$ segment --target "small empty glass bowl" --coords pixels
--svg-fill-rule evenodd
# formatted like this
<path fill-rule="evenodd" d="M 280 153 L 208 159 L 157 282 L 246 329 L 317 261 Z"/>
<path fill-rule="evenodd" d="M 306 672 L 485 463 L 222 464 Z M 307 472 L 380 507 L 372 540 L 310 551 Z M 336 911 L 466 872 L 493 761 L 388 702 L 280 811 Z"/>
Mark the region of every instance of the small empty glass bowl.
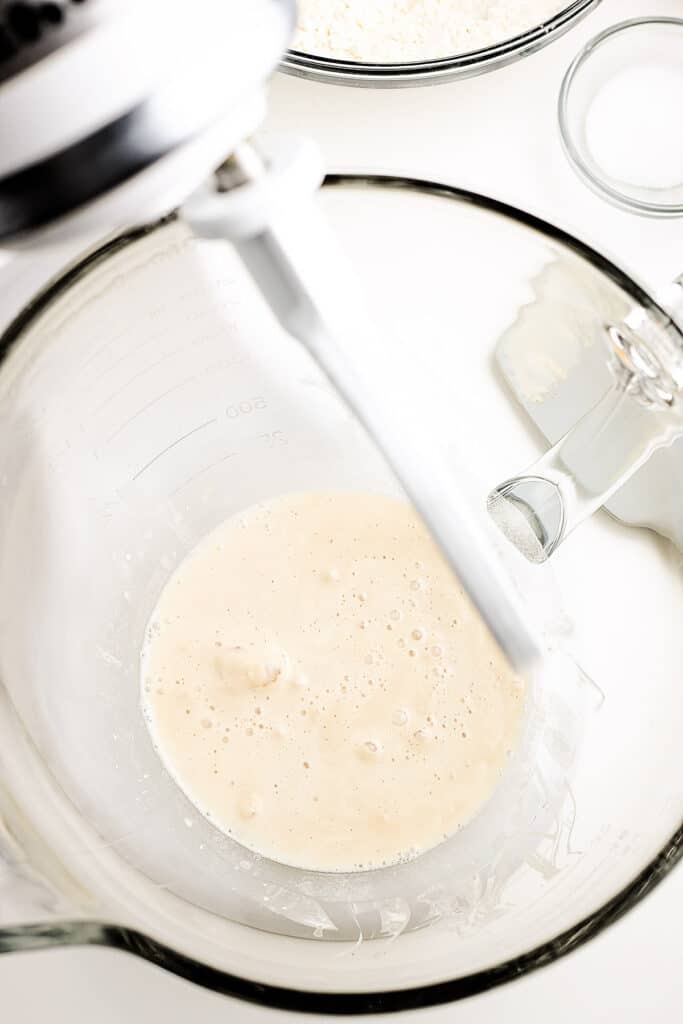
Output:
<path fill-rule="evenodd" d="M 458 78 L 471 77 L 511 63 L 539 49 L 568 30 L 583 16 L 599 4 L 601 0 L 571 0 L 553 17 L 521 34 L 485 48 L 433 60 L 407 63 L 368 63 L 333 59 L 295 50 L 288 51 L 280 66 L 282 71 L 296 76 L 333 84 L 366 87 L 405 87 L 434 84 Z"/>
<path fill-rule="evenodd" d="M 683 132 L 680 127 L 683 108 L 683 19 L 660 17 L 633 19 L 609 28 L 590 41 L 580 52 L 567 71 L 559 96 L 559 119 L 562 142 L 571 164 L 583 181 L 597 193 L 619 207 L 639 214 L 662 217 L 683 215 Z"/>

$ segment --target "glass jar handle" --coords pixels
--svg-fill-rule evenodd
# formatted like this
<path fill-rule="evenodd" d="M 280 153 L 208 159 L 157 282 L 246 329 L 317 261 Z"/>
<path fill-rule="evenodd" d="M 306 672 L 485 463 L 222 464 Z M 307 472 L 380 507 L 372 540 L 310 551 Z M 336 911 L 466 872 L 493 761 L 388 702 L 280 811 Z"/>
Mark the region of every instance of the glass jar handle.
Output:
<path fill-rule="evenodd" d="M 671 316 L 660 321 L 650 312 L 638 307 L 619 325 L 606 328 L 607 356 L 614 375 L 614 384 L 591 410 L 550 450 L 522 474 L 499 484 L 488 497 L 489 513 L 507 538 L 532 562 L 545 562 L 574 528 L 605 504 L 619 488 L 639 470 L 657 449 L 669 445 L 683 434 L 683 274 L 658 297 Z"/>
<path fill-rule="evenodd" d="M 50 796 L 35 788 L 34 753 L 4 690 L 0 684 L 0 953 L 54 946 L 101 941 L 102 925 L 86 918 L 86 906 L 79 886 L 67 871 L 44 837 L 40 835 L 31 817 L 35 806 L 54 812 L 54 802 Z M 69 828 L 62 822 L 59 827 Z"/>

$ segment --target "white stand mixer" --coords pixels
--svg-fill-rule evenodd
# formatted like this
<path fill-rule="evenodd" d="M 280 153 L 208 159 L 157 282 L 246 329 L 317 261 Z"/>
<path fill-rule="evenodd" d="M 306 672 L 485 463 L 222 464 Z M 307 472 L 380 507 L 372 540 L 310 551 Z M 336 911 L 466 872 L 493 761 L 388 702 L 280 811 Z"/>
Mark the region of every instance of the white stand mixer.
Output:
<path fill-rule="evenodd" d="M 518 596 L 464 506 L 452 475 L 430 452 L 429 439 L 420 437 L 418 422 L 404 423 L 378 381 L 360 380 L 348 356 L 349 342 L 371 344 L 372 331 L 359 304 L 348 298 L 355 291 L 351 277 L 318 219 L 309 199 L 322 180 L 322 168 L 310 148 L 303 146 L 263 159 L 243 142 L 258 125 L 264 110 L 263 85 L 289 40 L 294 18 L 294 0 L 257 0 L 237 6 L 218 0 L 205 0 L 191 7 L 152 0 L 140 4 L 93 0 L 79 8 L 63 5 L 58 23 L 43 24 L 39 5 L 25 5 L 24 21 L 12 24 L 12 4 L 0 3 L 0 17 L 7 16 L 10 46 L 0 74 L 0 122 L 7 144 L 0 159 L 0 242 L 31 247 L 97 230 L 105 233 L 182 205 L 182 215 L 200 235 L 230 239 L 282 325 L 308 348 L 379 446 L 435 536 L 513 666 L 526 670 L 538 658 L 538 644 L 518 607 Z M 192 191 L 226 156 L 233 153 L 208 183 Z M 76 105 L 72 96 L 86 84 L 85 97 Z M 126 75 L 119 74 L 123 53 Z"/>

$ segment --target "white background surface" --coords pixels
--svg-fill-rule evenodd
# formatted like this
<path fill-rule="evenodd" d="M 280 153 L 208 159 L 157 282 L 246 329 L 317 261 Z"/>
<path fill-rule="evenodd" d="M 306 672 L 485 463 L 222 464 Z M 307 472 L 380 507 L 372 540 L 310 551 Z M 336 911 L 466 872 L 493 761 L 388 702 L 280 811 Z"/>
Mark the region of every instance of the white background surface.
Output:
<path fill-rule="evenodd" d="M 280 77 L 273 85 L 270 128 L 312 134 L 323 148 L 332 169 L 402 172 L 442 180 L 490 194 L 537 212 L 591 242 L 653 288 L 683 271 L 683 220 L 659 221 L 642 219 L 612 208 L 588 191 L 572 174 L 560 148 L 556 126 L 556 100 L 563 71 L 584 41 L 605 26 L 628 17 L 649 14 L 683 15 L 683 0 L 604 0 L 602 6 L 560 41 L 514 66 L 480 78 L 430 89 L 377 92 L 326 87 Z M 683 905 L 683 868 L 679 868 L 657 891 L 613 928 L 571 956 L 520 981 L 458 1005 L 419 1012 L 420 1021 L 492 1024 L 518 1020 L 538 1024 L 663 1022 L 683 1020 L 683 976 L 679 919 Z M 227 1019 L 240 1022 L 285 1021 L 293 1017 L 228 1000 L 190 985 L 123 954 L 102 950 L 72 950 L 7 956 L 0 959 L 0 1018 L 11 1024 L 83 1022 L 148 1022 L 213 1024 Z"/>

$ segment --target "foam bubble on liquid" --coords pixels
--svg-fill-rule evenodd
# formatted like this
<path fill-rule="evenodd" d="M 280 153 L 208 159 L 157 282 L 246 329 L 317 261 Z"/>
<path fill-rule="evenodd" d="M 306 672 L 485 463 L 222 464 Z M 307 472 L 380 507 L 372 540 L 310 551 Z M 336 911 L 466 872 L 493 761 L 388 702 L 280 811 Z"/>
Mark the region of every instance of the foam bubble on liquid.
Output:
<path fill-rule="evenodd" d="M 248 793 L 241 797 L 238 804 L 239 815 L 244 819 L 248 820 L 253 818 L 262 813 L 263 809 L 263 800 L 257 793 Z"/>
<path fill-rule="evenodd" d="M 383 745 L 379 740 L 373 739 L 369 739 L 362 742 L 359 747 L 359 752 L 362 758 L 373 761 L 380 757 L 383 751 Z"/>
<path fill-rule="evenodd" d="M 255 653 L 252 649 L 238 644 L 230 647 L 222 647 L 213 657 L 214 669 L 220 679 L 230 688 L 236 690 L 259 689 L 286 681 L 290 677 L 291 667 L 289 656 L 284 650 L 273 645 Z"/>

